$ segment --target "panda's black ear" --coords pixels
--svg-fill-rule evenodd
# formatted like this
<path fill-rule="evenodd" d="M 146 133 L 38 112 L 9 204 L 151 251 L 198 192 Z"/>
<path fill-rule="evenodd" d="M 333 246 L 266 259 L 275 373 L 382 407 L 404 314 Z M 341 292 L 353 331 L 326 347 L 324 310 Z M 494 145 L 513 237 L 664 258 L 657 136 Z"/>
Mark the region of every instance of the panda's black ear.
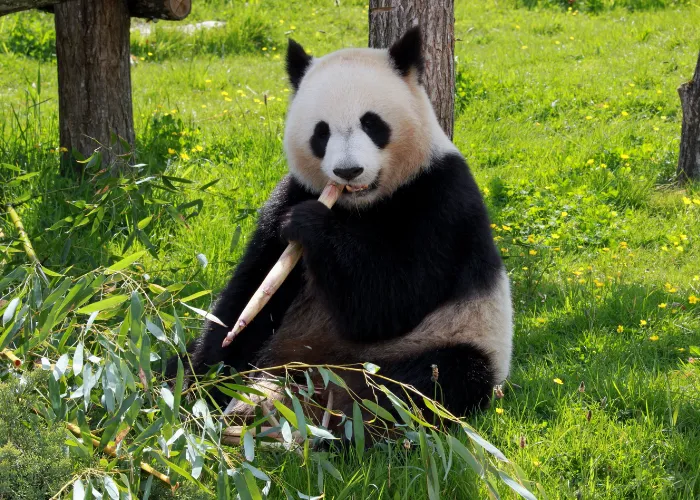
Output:
<path fill-rule="evenodd" d="M 402 38 L 392 45 L 389 51 L 390 58 L 398 72 L 403 76 L 408 75 L 411 70 L 415 68 L 419 79 L 422 76 L 424 68 L 424 62 L 422 50 L 422 46 L 421 31 L 418 25 L 406 31 Z"/>
<path fill-rule="evenodd" d="M 290 82 L 296 92 L 306 71 L 312 60 L 312 57 L 306 53 L 303 47 L 298 43 L 290 38 L 288 42 L 288 47 L 286 59 L 286 68 Z"/>

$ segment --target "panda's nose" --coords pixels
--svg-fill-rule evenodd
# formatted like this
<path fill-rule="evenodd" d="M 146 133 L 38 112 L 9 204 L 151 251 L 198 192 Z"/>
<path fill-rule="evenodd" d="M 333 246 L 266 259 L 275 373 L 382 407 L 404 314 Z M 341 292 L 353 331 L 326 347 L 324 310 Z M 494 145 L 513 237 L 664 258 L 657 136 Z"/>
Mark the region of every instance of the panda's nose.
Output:
<path fill-rule="evenodd" d="M 334 174 L 343 179 L 347 181 L 351 181 L 360 175 L 364 170 L 362 167 L 354 166 L 353 167 L 341 168 L 337 168 L 333 170 Z"/>

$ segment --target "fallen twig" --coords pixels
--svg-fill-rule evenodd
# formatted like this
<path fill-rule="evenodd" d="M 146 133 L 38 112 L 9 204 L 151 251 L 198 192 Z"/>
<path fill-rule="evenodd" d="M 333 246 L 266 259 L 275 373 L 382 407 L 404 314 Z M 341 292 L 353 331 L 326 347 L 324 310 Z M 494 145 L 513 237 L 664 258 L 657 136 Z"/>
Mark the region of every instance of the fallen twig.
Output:
<path fill-rule="evenodd" d="M 297 242 L 290 242 L 286 249 L 268 274 L 243 310 L 235 325 L 222 342 L 222 347 L 228 346 L 233 340 L 254 318 L 258 314 L 287 277 L 299 260 L 302 254 L 302 246 Z M 319 198 L 320 202 L 330 208 L 334 205 L 345 187 L 329 182 Z"/>
<path fill-rule="evenodd" d="M 157 478 L 169 486 L 174 491 L 179 487 L 179 483 L 173 486 L 169 477 L 145 463 L 141 461 L 140 467 L 143 471 Z M 82 438 L 82 434 L 80 429 L 77 425 L 67 422 L 65 424 L 68 430 L 78 438 Z M 107 445 L 102 450 L 103 453 L 115 458 L 117 457 L 117 452 L 115 446 Z M 99 440 L 91 435 L 93 446 L 97 448 L 99 447 Z"/>

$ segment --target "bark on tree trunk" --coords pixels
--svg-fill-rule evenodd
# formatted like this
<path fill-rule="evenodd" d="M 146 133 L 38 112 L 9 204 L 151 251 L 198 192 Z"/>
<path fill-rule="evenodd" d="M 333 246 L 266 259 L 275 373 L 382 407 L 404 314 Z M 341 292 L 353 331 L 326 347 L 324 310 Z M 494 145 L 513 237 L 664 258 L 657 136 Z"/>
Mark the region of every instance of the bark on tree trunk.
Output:
<path fill-rule="evenodd" d="M 454 113 L 454 89 L 455 85 L 454 62 L 454 0 L 370 0 L 369 17 L 369 46 L 375 48 L 386 48 L 398 40 L 407 29 L 419 24 L 422 30 L 425 64 L 424 84 L 442 128 L 449 137 L 453 137 Z"/>
<path fill-rule="evenodd" d="M 134 144 L 134 134 L 131 92 L 129 35 L 130 18 L 126 0 L 75 0 L 55 6 L 55 17 L 59 94 L 60 146 L 69 149 L 63 156 L 63 166 L 72 162 L 70 153 L 73 148 L 86 157 L 91 155 L 98 146 L 102 154 L 103 166 L 111 163 L 121 155 L 128 155 Z M 114 133 L 124 140 L 112 144 L 110 140 Z"/>
<path fill-rule="evenodd" d="M 41 8 L 54 4 L 60 1 L 66 1 L 64 0 L 0 0 L 0 16 L 11 13 L 25 10 Z"/>
<path fill-rule="evenodd" d="M 150 19 L 177 20 L 181 20 L 188 16 L 191 10 L 191 0 L 128 0 L 129 12 L 132 17 L 140 17 Z M 11 13 L 31 9 L 40 9 L 53 12 L 55 4 L 62 3 L 69 0 L 0 0 L 0 16 Z"/>
<path fill-rule="evenodd" d="M 683 183 L 693 180 L 700 180 L 700 53 L 692 80 L 681 85 L 678 89 L 683 113 L 681 139 L 677 175 L 679 182 Z"/>

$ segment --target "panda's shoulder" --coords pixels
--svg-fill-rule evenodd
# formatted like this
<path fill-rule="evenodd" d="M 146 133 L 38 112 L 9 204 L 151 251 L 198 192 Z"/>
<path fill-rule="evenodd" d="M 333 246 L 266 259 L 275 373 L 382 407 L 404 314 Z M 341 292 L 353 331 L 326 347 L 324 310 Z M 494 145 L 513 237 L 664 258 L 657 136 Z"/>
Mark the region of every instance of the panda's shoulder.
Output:
<path fill-rule="evenodd" d="M 314 197 L 309 191 L 290 174 L 286 174 L 278 183 L 270 194 L 259 215 L 264 218 L 276 217 L 290 207 L 296 204 Z"/>
<path fill-rule="evenodd" d="M 410 196 L 423 199 L 425 203 L 435 207 L 444 206 L 453 202 L 461 205 L 480 204 L 482 200 L 478 187 L 472 176 L 465 159 L 457 150 L 434 154 L 428 166 L 418 177 L 412 185 Z"/>

